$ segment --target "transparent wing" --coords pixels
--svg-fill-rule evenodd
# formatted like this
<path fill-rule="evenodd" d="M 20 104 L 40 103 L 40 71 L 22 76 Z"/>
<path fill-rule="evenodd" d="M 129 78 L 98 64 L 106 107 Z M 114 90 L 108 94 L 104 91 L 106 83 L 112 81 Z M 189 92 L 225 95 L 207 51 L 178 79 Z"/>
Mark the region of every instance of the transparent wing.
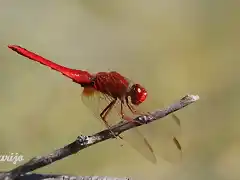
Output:
<path fill-rule="evenodd" d="M 84 90 L 82 94 L 82 100 L 84 104 L 88 107 L 101 122 L 103 122 L 100 116 L 101 112 L 114 100 L 113 98 L 95 90 L 96 89 L 90 88 L 84 88 Z M 156 164 L 156 158 L 153 152 L 153 150 L 151 146 L 145 137 L 141 134 L 137 128 L 134 128 L 121 135 L 121 138 L 131 145 L 131 146 L 147 159 L 152 162 Z M 121 121 L 120 109 L 121 109 L 120 105 L 121 101 L 117 101 L 114 107 L 108 115 L 107 117 L 107 121 L 109 125 L 113 125 L 120 121 Z M 126 107 L 123 108 L 126 109 Z"/>
<path fill-rule="evenodd" d="M 181 135 L 181 130 L 179 125 L 180 121 L 177 117 L 177 116 L 173 114 L 166 117 L 159 121 L 155 122 L 155 129 L 154 133 L 156 138 L 156 136 L 159 138 L 154 140 L 154 144 L 156 145 L 157 152 L 159 152 L 164 159 L 170 162 L 174 162 L 181 161 L 182 157 L 182 148 L 179 139 Z"/>
<path fill-rule="evenodd" d="M 95 90 L 94 88 L 87 87 L 87 88 L 85 87 L 82 93 L 82 100 L 85 105 L 86 105 L 96 118 L 104 124 L 102 119 L 101 119 L 100 115 L 105 108 L 115 99 L 111 97 L 103 94 L 103 93 L 100 92 Z M 113 125 L 113 124 L 118 122 L 122 119 L 119 117 L 117 117 L 118 113 L 113 111 L 108 114 L 108 118 L 107 118 L 109 125 Z M 118 104 L 120 103 L 118 102 L 117 102 Z M 111 121 L 108 120 L 111 119 Z"/>
<path fill-rule="evenodd" d="M 154 154 L 159 154 L 163 159 L 168 161 L 171 162 L 177 162 L 181 161 L 182 157 L 182 148 L 179 139 L 181 135 L 181 124 L 180 119 L 174 114 L 172 114 L 165 117 L 152 123 L 139 127 L 141 131 L 144 135 L 146 137 L 150 140 L 151 144 L 154 148 L 156 153 Z M 160 103 L 158 102 L 154 99 L 148 98 L 146 102 L 145 102 L 137 108 L 138 111 L 143 112 L 149 112 L 153 111 L 157 109 L 161 109 L 161 107 L 165 107 Z"/>
<path fill-rule="evenodd" d="M 123 140 L 124 140 L 137 151 L 143 156 L 151 162 L 155 164 L 157 161 L 156 157 L 154 153 L 153 149 L 146 138 L 142 135 L 138 129 L 139 128 L 134 128 L 134 129 L 124 132 L 121 136 Z"/>

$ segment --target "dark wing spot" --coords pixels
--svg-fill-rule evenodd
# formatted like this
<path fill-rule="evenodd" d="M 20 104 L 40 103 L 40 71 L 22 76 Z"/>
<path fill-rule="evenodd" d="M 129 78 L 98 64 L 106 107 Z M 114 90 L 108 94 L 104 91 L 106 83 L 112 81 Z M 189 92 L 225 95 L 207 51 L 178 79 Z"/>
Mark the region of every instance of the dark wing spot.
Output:
<path fill-rule="evenodd" d="M 177 137 L 173 137 L 173 140 L 177 148 L 181 151 L 182 151 L 182 148 L 179 142 L 176 138 Z"/>

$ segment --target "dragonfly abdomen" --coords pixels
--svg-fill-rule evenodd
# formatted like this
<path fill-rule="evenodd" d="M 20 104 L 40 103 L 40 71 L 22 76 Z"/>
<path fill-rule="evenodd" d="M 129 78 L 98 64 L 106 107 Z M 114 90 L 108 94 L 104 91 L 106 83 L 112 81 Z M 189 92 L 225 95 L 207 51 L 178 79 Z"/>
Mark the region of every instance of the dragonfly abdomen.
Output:
<path fill-rule="evenodd" d="M 92 77 L 93 77 L 90 73 L 86 71 L 73 69 L 66 67 L 65 67 L 47 59 L 35 53 L 28 50 L 17 45 L 9 45 L 8 47 L 19 54 L 26 57 L 31 60 L 38 62 L 48 67 L 61 73 L 65 76 L 71 79 L 75 82 L 82 85 L 83 84 L 90 84 L 92 81 Z"/>

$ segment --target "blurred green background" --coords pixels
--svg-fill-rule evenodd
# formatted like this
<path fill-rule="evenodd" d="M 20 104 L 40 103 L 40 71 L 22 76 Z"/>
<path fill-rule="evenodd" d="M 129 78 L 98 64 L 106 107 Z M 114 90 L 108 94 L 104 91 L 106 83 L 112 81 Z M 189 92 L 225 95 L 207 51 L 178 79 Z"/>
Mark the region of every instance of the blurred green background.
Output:
<path fill-rule="evenodd" d="M 77 0 L 68 1 L 60 0 L 51 1 L 45 0 L 38 1 L 28 0 L 0 0 L 0 77 L 1 81 L 0 92 L 1 103 L 0 114 L 1 121 L 0 132 L 0 154 L 19 153 L 24 156 L 25 162 L 33 156 L 46 154 L 72 141 L 80 134 L 91 134 L 104 128 L 84 105 L 81 100 L 81 87 L 59 74 L 16 54 L 7 48 L 8 43 L 20 45 L 58 63 L 78 69 L 84 69 L 93 72 L 115 70 L 144 85 L 149 92 L 148 108 L 155 108 L 161 104 L 169 104 L 188 93 L 200 95 L 201 100 L 176 113 L 182 121 L 182 133 L 181 140 L 184 152 L 182 163 L 170 163 L 163 160 L 158 152 L 163 148 L 158 142 L 161 126 L 160 122 L 153 123 L 152 131 L 148 133 L 147 127 L 143 129 L 152 144 L 158 157 L 158 164 L 154 165 L 150 163 L 128 145 L 121 147 L 119 142 L 112 140 L 91 147 L 74 155 L 37 171 L 45 172 L 86 175 L 130 176 L 136 179 L 193 180 L 212 179 L 221 180 L 240 179 L 239 167 L 240 163 L 240 125 L 239 121 L 240 89 L 240 35 L 240 2 L 236 0 L 225 1 L 221 0 L 146 1 L 138 0 L 126 1 L 107 0 L 95 1 L 91 0 L 87 1 Z M 11 163 L 0 162 L 0 170 L 8 170 L 16 166 Z"/>

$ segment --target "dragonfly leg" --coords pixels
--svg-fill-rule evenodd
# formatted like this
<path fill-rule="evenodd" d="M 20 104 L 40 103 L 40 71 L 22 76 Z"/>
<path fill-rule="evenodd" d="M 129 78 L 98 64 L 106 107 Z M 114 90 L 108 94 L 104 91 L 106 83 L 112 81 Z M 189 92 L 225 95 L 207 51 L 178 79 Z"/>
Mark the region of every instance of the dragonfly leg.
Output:
<path fill-rule="evenodd" d="M 131 112 L 136 115 L 144 115 L 149 114 L 149 112 L 147 113 L 143 113 L 138 111 L 130 104 L 129 103 L 127 96 L 126 99 L 125 97 L 126 103 Z"/>
<path fill-rule="evenodd" d="M 103 121 L 105 124 L 105 125 L 115 137 L 116 139 L 117 137 L 115 135 L 110 129 L 111 128 L 106 119 L 107 117 L 107 116 L 114 106 L 117 100 L 118 99 L 114 99 L 101 113 L 100 116 Z"/>
<path fill-rule="evenodd" d="M 100 116 L 106 123 L 106 118 L 109 112 L 110 112 L 117 100 L 118 99 L 114 99 L 101 113 Z"/>
<path fill-rule="evenodd" d="M 123 119 L 128 121 L 129 122 L 134 123 L 137 121 L 134 121 L 134 119 L 124 114 L 123 107 L 123 102 L 121 102 L 121 111 L 120 109 L 121 113 L 120 111 L 122 118 Z M 129 106 L 129 108 L 131 111 L 132 112 L 131 108 Z M 140 122 L 137 123 L 142 124 Z M 129 105 L 128 102 L 127 105 Z"/>

